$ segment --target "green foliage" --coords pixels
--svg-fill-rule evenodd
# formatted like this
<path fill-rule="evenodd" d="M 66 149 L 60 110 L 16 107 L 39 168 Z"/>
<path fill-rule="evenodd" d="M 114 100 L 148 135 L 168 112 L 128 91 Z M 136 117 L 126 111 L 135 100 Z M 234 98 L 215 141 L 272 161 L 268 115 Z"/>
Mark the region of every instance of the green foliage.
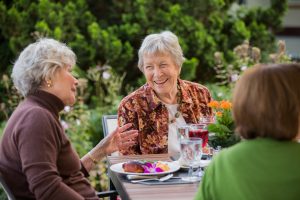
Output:
<path fill-rule="evenodd" d="M 90 118 L 90 112 L 87 107 L 87 106 L 81 103 L 77 103 L 71 110 L 70 106 L 65 108 L 65 112 L 61 113 L 61 121 L 62 125 L 65 130 L 66 134 L 67 134 L 72 142 L 72 144 L 80 156 L 81 157 L 87 153 L 93 147 L 92 142 L 90 139 L 91 135 L 89 131 L 90 123 L 89 124 Z"/>
<path fill-rule="evenodd" d="M 0 140 L 1 140 L 4 130 L 6 123 L 6 121 L 2 121 L 0 124 Z"/>
<path fill-rule="evenodd" d="M 224 99 L 230 100 L 232 95 L 232 88 L 225 85 L 213 84 L 207 84 L 204 86 L 208 86 L 207 87 L 211 93 L 211 95 L 214 100 L 220 101 Z"/>
<path fill-rule="evenodd" d="M 252 66 L 260 63 L 264 54 L 259 47 L 251 46 L 248 41 L 244 41 L 243 43 L 235 47 L 233 51 L 232 58 L 228 60 L 225 60 L 224 53 L 220 52 L 215 52 L 214 56 L 215 56 L 215 66 L 214 68 L 216 72 L 217 85 L 223 86 L 227 86 L 232 89 L 235 83 L 243 72 L 243 71 Z M 286 53 L 285 42 L 280 40 L 277 45 L 277 52 L 269 54 L 268 55 L 265 63 L 287 63 L 292 62 L 291 58 Z M 214 86 L 215 87 L 211 89 L 218 91 L 218 87 Z M 229 99 L 231 98 L 226 98 Z"/>
<path fill-rule="evenodd" d="M 15 0 L 10 3 L 0 2 L 0 27 L 1 31 L 0 40 L 8 42 L 1 43 L 0 54 L 4 56 L 5 62 L 0 63 L 2 73 L 10 68 L 9 62 L 14 59 L 25 46 L 39 37 L 47 36 L 66 42 L 73 48 L 78 57 L 80 69 L 86 70 L 97 65 L 110 65 L 121 76 L 127 71 L 122 88 L 123 93 L 128 83 L 135 88 L 141 75 L 136 67 L 137 59 L 137 51 L 143 38 L 148 34 L 164 30 L 170 30 L 179 36 L 180 42 L 183 48 L 185 57 L 189 60 L 196 59 L 199 60 L 187 78 L 198 81 L 214 81 L 214 63 L 213 52 L 218 51 L 224 52 L 225 59 L 229 59 L 232 53 L 230 49 L 247 39 L 251 43 L 265 51 L 270 51 L 274 46 L 274 36 L 271 30 L 279 30 L 283 15 L 287 8 L 286 1 L 272 0 L 269 8 L 248 8 L 235 4 L 236 0 L 191 0 L 187 1 L 175 0 L 160 1 L 158 0 L 108 1 L 103 0 L 95 1 L 76 0 L 58 1 L 43 0 L 39 1 L 19 1 Z"/>
<path fill-rule="evenodd" d="M 215 59 L 216 65 L 215 69 L 217 73 L 216 79 L 219 81 L 215 84 L 209 84 L 207 85 L 211 92 L 213 99 L 216 100 L 209 103 L 209 106 L 212 107 L 216 118 L 216 122 L 208 126 L 208 130 L 212 133 L 214 133 L 214 136 L 210 137 L 210 145 L 214 147 L 220 146 L 225 147 L 231 146 L 239 141 L 239 137 L 234 134 L 234 122 L 232 118 L 231 108 L 230 104 L 222 100 L 226 99 L 229 100 L 231 99 L 232 89 L 234 86 L 236 81 L 245 69 L 254 65 L 260 63 L 261 57 L 261 50 L 256 47 L 251 47 L 248 41 L 245 41 L 244 43 L 235 47 L 231 62 L 226 61 L 225 60 L 222 52 L 215 52 Z M 286 54 L 284 41 L 278 41 L 278 48 L 277 52 L 269 55 L 269 63 L 287 63 L 292 62 L 290 57 Z M 227 62 L 230 64 L 225 65 Z"/>
<path fill-rule="evenodd" d="M 188 80 L 193 80 L 197 77 L 195 76 L 196 74 L 196 68 L 199 62 L 197 59 L 198 58 L 191 58 L 193 59 L 186 60 L 183 65 L 181 70 L 180 77 L 181 79 Z"/>
<path fill-rule="evenodd" d="M 118 74 L 114 72 L 110 66 L 105 65 L 103 66 L 98 66 L 94 68 L 90 68 L 86 74 L 79 67 L 75 67 L 73 74 L 78 78 L 77 103 L 71 108 L 65 108 L 65 112 L 62 113 L 63 125 L 67 126 L 66 132 L 69 136 L 77 151 L 82 156 L 100 141 L 103 137 L 101 118 L 105 114 L 116 114 L 118 105 L 121 100 L 120 89 L 124 76 L 122 77 L 118 76 Z M 92 86 L 95 90 L 97 94 L 93 95 L 90 91 Z"/>
<path fill-rule="evenodd" d="M 216 118 L 214 123 L 208 125 L 208 131 L 214 135 L 212 136 L 211 136 L 209 141 L 210 145 L 216 148 L 217 146 L 226 147 L 230 146 L 236 143 L 240 140 L 234 133 L 234 122 L 232 116 L 231 103 L 228 101 L 221 100 L 223 101 L 214 101 L 210 102 L 209 106 L 212 108 Z"/>
<path fill-rule="evenodd" d="M 92 100 L 93 105 L 96 105 L 96 107 L 111 107 L 112 105 L 117 106 L 120 100 L 121 100 L 120 95 L 120 89 L 122 85 L 125 73 L 123 76 L 118 76 L 118 74 L 114 72 L 110 66 L 106 65 L 103 66 L 98 66 L 94 68 L 90 68 L 87 72 L 87 77 L 93 84 L 95 91 L 95 95 L 92 94 L 91 100 Z"/>
<path fill-rule="evenodd" d="M 7 200 L 8 199 L 6 194 L 5 193 L 5 192 L 0 185 L 0 199 L 3 200 Z"/>
<path fill-rule="evenodd" d="M 18 104 L 22 99 L 21 95 L 19 94 L 18 93 L 16 89 L 12 86 L 12 80 L 5 74 L 3 74 L 0 80 L 0 89 L 1 87 L 4 94 L 1 94 L 0 97 L 0 119 L 1 121 L 0 122 L 2 122 L 2 120 L 7 120 Z"/>
<path fill-rule="evenodd" d="M 91 184 L 96 190 L 97 191 L 106 191 L 109 189 L 108 184 L 107 184 L 109 180 L 108 176 L 106 176 L 108 167 L 109 167 L 105 159 L 101 161 L 103 162 L 99 162 L 99 164 L 95 166 L 95 168 L 88 174 L 90 174 L 89 179 L 91 183 Z"/>

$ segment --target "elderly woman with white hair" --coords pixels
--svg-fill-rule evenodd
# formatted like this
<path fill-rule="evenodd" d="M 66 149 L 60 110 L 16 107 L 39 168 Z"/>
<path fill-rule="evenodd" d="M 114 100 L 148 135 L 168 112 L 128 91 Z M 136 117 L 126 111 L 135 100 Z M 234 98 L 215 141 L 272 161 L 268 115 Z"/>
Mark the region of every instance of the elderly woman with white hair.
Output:
<path fill-rule="evenodd" d="M 87 179 L 88 172 L 102 157 L 115 151 L 120 147 L 125 148 L 133 143 L 127 140 L 137 136 L 137 131 L 133 130 L 127 130 L 132 124 L 128 124 L 117 128 L 114 132 L 104 139 L 86 155 L 81 159 L 72 147 L 68 138 L 63 129 L 59 119 L 59 112 L 67 105 L 73 105 L 75 101 L 77 81 L 71 73 L 72 69 L 76 61 L 76 57 L 72 50 L 64 44 L 52 39 L 44 38 L 26 47 L 21 53 L 13 67 L 12 76 L 15 86 L 21 94 L 25 97 L 24 101 L 20 103 L 8 121 L 0 145 L 0 170 L 8 185 L 17 199 L 74 199 L 98 199 L 94 190 Z"/>
<path fill-rule="evenodd" d="M 118 119 L 120 124 L 132 123 L 134 129 L 138 130 L 138 137 L 133 140 L 134 144 L 128 148 L 121 148 L 120 151 L 123 154 L 141 154 L 178 153 L 180 150 L 179 143 L 177 140 L 177 134 L 176 127 L 180 125 L 184 125 L 188 123 L 198 123 L 201 116 L 212 116 L 212 111 L 207 105 L 211 100 L 211 95 L 207 88 L 202 85 L 180 79 L 180 73 L 182 65 L 185 59 L 176 35 L 169 31 L 165 31 L 160 33 L 148 35 L 144 40 L 138 52 L 139 59 L 138 66 L 145 76 L 147 83 L 123 99 L 119 106 L 118 113 Z"/>

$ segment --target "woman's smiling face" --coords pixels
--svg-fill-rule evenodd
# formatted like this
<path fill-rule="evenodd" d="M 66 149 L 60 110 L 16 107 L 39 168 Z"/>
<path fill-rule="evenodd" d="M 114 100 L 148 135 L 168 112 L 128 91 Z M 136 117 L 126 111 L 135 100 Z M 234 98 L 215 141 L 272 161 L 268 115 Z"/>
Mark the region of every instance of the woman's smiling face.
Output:
<path fill-rule="evenodd" d="M 149 86 L 153 88 L 157 95 L 161 97 L 163 96 L 167 96 L 173 93 L 177 90 L 177 80 L 179 76 L 180 72 L 180 68 L 176 65 L 172 58 L 169 54 L 155 53 L 157 54 L 144 54 L 143 59 L 144 63 L 143 64 L 143 71 L 146 79 Z"/>

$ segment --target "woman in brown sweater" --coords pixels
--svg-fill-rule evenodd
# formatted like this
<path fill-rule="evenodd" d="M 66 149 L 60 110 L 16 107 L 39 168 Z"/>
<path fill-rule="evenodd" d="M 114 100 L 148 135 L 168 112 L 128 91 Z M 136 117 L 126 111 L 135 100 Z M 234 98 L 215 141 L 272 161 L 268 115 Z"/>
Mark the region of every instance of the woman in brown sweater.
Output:
<path fill-rule="evenodd" d="M 26 47 L 21 53 L 13 68 L 12 76 L 15 86 L 21 94 L 25 97 L 24 101 L 20 103 L 8 121 L 0 145 L 0 170 L 17 199 L 53 199 L 57 200 L 62 199 L 66 200 L 70 199 L 74 200 L 79 199 L 98 199 L 94 190 L 87 179 L 88 172 L 93 166 L 98 161 L 107 154 L 116 151 L 119 147 L 123 148 L 132 144 L 129 140 L 137 136 L 137 130 L 126 131 L 132 124 L 127 124 L 122 127 L 118 127 L 114 132 L 104 139 L 86 155 L 80 159 L 78 155 L 72 147 L 68 138 L 63 129 L 59 120 L 59 112 L 67 105 L 73 105 L 75 101 L 77 81 L 71 74 L 72 66 L 74 66 L 76 61 L 76 57 L 72 50 L 64 44 L 52 39 L 44 38 Z"/>

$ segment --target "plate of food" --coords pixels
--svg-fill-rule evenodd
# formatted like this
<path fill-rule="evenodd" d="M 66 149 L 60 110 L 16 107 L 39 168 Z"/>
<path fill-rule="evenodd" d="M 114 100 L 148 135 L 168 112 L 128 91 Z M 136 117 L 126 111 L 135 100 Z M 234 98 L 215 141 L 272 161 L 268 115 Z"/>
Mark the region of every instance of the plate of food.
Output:
<path fill-rule="evenodd" d="M 172 173 L 180 169 L 178 162 L 155 161 L 134 160 L 122 163 L 118 163 L 111 166 L 110 169 L 111 170 L 115 172 L 123 174 L 140 175 L 161 175 L 165 174 Z"/>

